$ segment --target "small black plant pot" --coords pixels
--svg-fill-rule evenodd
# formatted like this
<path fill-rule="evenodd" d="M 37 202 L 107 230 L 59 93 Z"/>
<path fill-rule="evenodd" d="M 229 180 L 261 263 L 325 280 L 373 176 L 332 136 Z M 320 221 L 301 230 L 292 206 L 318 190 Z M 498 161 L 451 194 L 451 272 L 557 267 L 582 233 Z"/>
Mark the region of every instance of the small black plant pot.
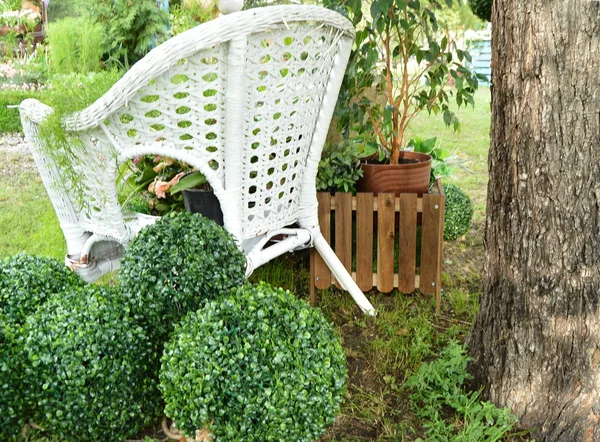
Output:
<path fill-rule="evenodd" d="M 194 213 L 198 213 L 209 219 L 215 221 L 218 225 L 222 226 L 224 225 L 223 218 L 223 214 L 221 210 L 219 201 L 212 190 L 186 189 L 188 190 L 183 190 L 183 195 L 184 207 L 187 212 Z"/>

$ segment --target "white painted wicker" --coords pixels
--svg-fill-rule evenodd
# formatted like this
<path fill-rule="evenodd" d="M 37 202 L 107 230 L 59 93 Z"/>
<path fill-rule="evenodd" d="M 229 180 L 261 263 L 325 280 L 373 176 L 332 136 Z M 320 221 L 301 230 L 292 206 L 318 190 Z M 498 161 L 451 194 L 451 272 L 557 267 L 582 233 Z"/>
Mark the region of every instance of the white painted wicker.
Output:
<path fill-rule="evenodd" d="M 124 214 L 118 202 L 115 182 L 118 166 L 123 162 L 143 154 L 160 154 L 189 163 L 204 173 L 220 201 L 226 229 L 232 233 L 247 256 L 248 272 L 285 252 L 314 245 L 335 274 L 337 279 L 352 295 L 363 311 L 373 313 L 372 307 L 321 235 L 318 224 L 315 180 L 320 156 L 354 38 L 354 31 L 350 22 L 337 13 L 320 7 L 287 5 L 253 9 L 224 16 L 183 33 L 157 47 L 139 62 L 101 98 L 89 107 L 65 120 L 67 129 L 81 140 L 85 148 L 71 165 L 81 178 L 84 203 L 78 204 L 75 196 L 64 192 L 57 184 L 65 174 L 41 152 L 38 136 L 39 125 L 52 109 L 35 100 L 25 100 L 20 106 L 24 130 L 46 188 L 52 201 L 67 241 L 67 263 L 85 279 L 91 281 L 116 268 L 124 248 L 142 227 L 155 221 L 150 217 Z M 285 239 L 266 247 L 269 238 L 283 234 Z"/>

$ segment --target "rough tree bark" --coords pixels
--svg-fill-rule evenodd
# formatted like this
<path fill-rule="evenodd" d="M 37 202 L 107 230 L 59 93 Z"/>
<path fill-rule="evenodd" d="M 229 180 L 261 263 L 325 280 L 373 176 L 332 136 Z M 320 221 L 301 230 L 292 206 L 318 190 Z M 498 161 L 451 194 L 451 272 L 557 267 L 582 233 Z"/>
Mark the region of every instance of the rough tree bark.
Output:
<path fill-rule="evenodd" d="M 600 52 L 600 0 L 495 0 L 493 10 L 492 64 L 493 76 L 492 119 L 485 243 L 484 288 L 479 312 L 468 340 L 473 358 L 472 372 L 484 388 L 484 395 L 498 405 L 510 407 L 524 428 L 536 428 L 534 433 L 538 441 L 600 441 Z"/>

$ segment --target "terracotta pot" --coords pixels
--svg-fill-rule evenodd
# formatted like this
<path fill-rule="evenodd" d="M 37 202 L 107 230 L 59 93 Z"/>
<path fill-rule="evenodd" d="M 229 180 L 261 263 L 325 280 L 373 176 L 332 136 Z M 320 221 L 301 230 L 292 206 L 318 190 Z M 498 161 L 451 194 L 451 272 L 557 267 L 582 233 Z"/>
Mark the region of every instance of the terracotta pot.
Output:
<path fill-rule="evenodd" d="M 431 168 L 431 157 L 426 154 L 406 151 L 401 153 L 400 160 L 401 164 L 362 164 L 363 176 L 357 183 L 357 190 L 360 192 L 371 192 L 375 194 L 389 192 L 394 192 L 397 196 L 401 193 L 416 193 L 420 195 L 427 192 L 429 187 Z"/>

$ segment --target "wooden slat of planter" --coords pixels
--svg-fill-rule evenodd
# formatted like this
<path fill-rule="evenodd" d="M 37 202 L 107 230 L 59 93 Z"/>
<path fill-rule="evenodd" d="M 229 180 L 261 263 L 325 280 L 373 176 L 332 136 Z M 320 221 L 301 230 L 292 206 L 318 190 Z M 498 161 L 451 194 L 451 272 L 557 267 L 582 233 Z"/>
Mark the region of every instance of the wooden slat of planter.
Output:
<path fill-rule="evenodd" d="M 417 202 L 417 212 L 421 213 L 422 211 L 422 199 L 419 198 Z M 400 210 L 399 199 L 395 199 L 395 211 L 397 212 Z M 378 211 L 378 200 L 374 199 L 373 211 L 376 212 Z M 331 210 L 335 210 L 335 198 L 334 196 L 331 200 L 330 204 Z M 353 198 L 352 203 L 352 210 L 355 211 L 357 203 L 355 198 Z"/>
<path fill-rule="evenodd" d="M 394 207 L 395 199 L 395 195 L 388 193 L 378 193 L 378 229 L 377 272 L 377 287 L 380 292 L 387 293 L 394 289 L 394 235 L 395 213 Z"/>
<path fill-rule="evenodd" d="M 352 272 L 352 193 L 336 193 L 336 200 L 335 223 L 335 251 L 338 257 L 348 272 Z M 341 287 L 337 281 L 335 286 Z"/>
<path fill-rule="evenodd" d="M 318 205 L 318 216 L 322 234 L 326 241 L 330 244 L 331 233 L 330 222 L 330 193 L 322 192 L 317 193 Z M 313 281 L 315 286 L 319 289 L 327 289 L 331 284 L 331 272 L 319 254 L 316 253 L 314 265 L 314 277 Z"/>
<path fill-rule="evenodd" d="M 373 210 L 374 198 L 372 193 L 358 193 L 356 197 L 356 283 L 362 291 L 368 291 L 372 289 L 373 285 Z"/>
<path fill-rule="evenodd" d="M 415 289 L 416 257 L 417 201 L 417 194 L 401 194 L 399 198 L 400 210 L 399 244 L 398 269 L 398 288 L 401 293 L 412 293 Z"/>
<path fill-rule="evenodd" d="M 372 284 L 371 288 L 377 286 L 377 274 L 375 273 L 376 274 L 372 274 Z M 418 288 L 420 279 L 420 275 L 414 275 L 415 283 L 416 288 Z M 398 276 L 396 273 L 394 276 L 394 287 L 397 287 L 398 283 Z M 356 272 L 353 272 L 352 275 L 353 279 L 357 280 L 356 279 Z"/>
<path fill-rule="evenodd" d="M 440 287 L 441 281 L 441 261 L 442 245 L 440 239 L 443 232 L 443 213 L 443 205 L 444 197 L 440 195 L 436 195 L 424 194 L 423 199 L 422 232 L 421 259 L 420 282 L 420 292 L 427 294 L 436 294 Z"/>
<path fill-rule="evenodd" d="M 437 273 L 437 278 L 435 298 L 436 298 L 436 314 L 441 314 L 441 301 L 442 271 L 443 249 L 444 222 L 445 208 L 445 197 L 442 189 L 440 192 L 439 200 L 440 212 L 438 215 L 438 242 Z M 437 185 L 441 188 L 441 183 L 438 179 Z"/>

